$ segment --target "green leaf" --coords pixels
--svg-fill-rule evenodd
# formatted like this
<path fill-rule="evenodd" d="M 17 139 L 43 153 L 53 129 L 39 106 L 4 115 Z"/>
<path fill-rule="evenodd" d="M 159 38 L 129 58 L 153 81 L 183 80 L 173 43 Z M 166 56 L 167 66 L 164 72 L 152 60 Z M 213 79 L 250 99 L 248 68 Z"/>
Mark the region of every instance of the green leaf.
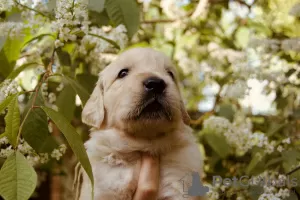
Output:
<path fill-rule="evenodd" d="M 0 72 L 2 75 L 6 77 L 13 69 L 15 65 L 17 59 L 19 58 L 22 41 L 21 41 L 17 39 L 13 39 L 7 38 L 7 39 L 1 51 L 0 52 L 0 64 L 1 62 Z"/>
<path fill-rule="evenodd" d="M 5 130 L 6 135 L 9 140 L 11 145 L 14 147 L 18 146 L 17 145 L 17 138 L 20 125 L 20 112 L 18 102 L 18 98 L 16 95 L 11 101 L 8 106 L 8 112 L 5 118 L 6 125 Z"/>
<path fill-rule="evenodd" d="M 282 154 L 283 161 L 282 166 L 284 170 L 285 173 L 289 173 L 289 176 L 290 180 L 294 178 L 295 178 L 298 185 L 299 187 L 300 183 L 300 170 L 295 170 L 297 166 L 299 166 L 300 155 L 300 151 L 295 149 L 291 149 L 289 150 L 284 151 L 280 154 Z"/>
<path fill-rule="evenodd" d="M 244 26 L 240 27 L 237 31 L 235 35 L 235 41 L 236 45 L 242 48 L 246 48 L 246 47 L 248 44 L 250 36 L 250 30 L 246 27 L 242 27 Z"/>
<path fill-rule="evenodd" d="M 24 123 L 22 130 L 22 135 L 27 143 L 37 152 L 40 153 L 48 153 L 58 146 L 56 142 L 53 137 L 49 134 L 47 116 L 43 110 L 38 108 L 31 110 L 25 122 Z"/>
<path fill-rule="evenodd" d="M 267 167 L 265 168 L 269 168 L 271 166 L 276 164 L 278 167 L 279 163 L 280 163 L 284 160 L 283 159 L 282 157 L 276 157 L 274 158 L 273 158 L 267 162 L 265 166 Z"/>
<path fill-rule="evenodd" d="M 228 119 L 228 120 L 232 122 L 235 113 L 232 105 L 230 104 L 221 104 L 219 110 L 217 111 L 217 115 Z"/>
<path fill-rule="evenodd" d="M 94 33 L 89 33 L 89 35 L 100 38 L 101 39 L 109 43 L 115 47 L 115 48 L 120 49 L 120 47 L 115 41 L 108 38 L 104 37 L 100 35 L 92 34 Z"/>
<path fill-rule="evenodd" d="M 247 168 L 246 169 L 246 174 L 250 174 L 255 168 L 262 160 L 265 155 L 262 153 L 258 152 L 256 153 L 252 156 L 252 160 L 250 162 Z"/>
<path fill-rule="evenodd" d="M 88 7 L 89 10 L 95 11 L 101 13 L 103 11 L 104 7 L 105 0 L 89 0 Z"/>
<path fill-rule="evenodd" d="M 0 61 L 1 65 L 0 70 L 0 74 L 1 74 L 5 77 L 11 72 L 12 68 L 10 64 L 6 55 L 5 54 L 4 50 L 3 48 L 0 52 Z"/>
<path fill-rule="evenodd" d="M 230 154 L 230 150 L 231 148 L 226 141 L 226 139 L 224 135 L 213 133 L 205 133 L 204 136 L 207 142 L 211 147 L 221 158 L 225 158 Z"/>
<path fill-rule="evenodd" d="M 116 25 L 123 24 L 127 28 L 128 36 L 131 38 L 138 29 L 140 23 L 139 8 L 135 0 L 106 0 L 105 3 L 105 8 L 109 17 Z"/>
<path fill-rule="evenodd" d="M 0 134 L 0 139 L 6 136 L 6 135 L 5 131 L 4 133 Z"/>
<path fill-rule="evenodd" d="M 53 149 L 57 147 L 58 145 L 54 138 L 50 135 L 48 127 L 48 121 L 47 116 L 43 110 L 38 108 L 34 108 L 36 109 L 31 110 L 26 120 L 23 125 L 22 131 L 22 135 L 27 143 L 37 152 L 40 153 L 49 153 L 53 151 Z M 40 90 L 37 96 L 35 103 L 36 106 L 40 106 L 44 105 L 44 101 Z M 33 93 L 30 98 L 24 110 L 24 113 L 26 113 L 30 110 L 35 94 L 36 93 Z"/>
<path fill-rule="evenodd" d="M 15 98 L 18 94 L 13 94 L 15 95 L 12 95 L 8 97 L 2 102 L 1 101 L 0 108 L 0 113 L 2 113 L 6 107 L 10 104 L 11 100 Z"/>
<path fill-rule="evenodd" d="M 90 94 L 91 94 L 95 86 L 98 79 L 98 76 L 93 75 L 89 74 L 77 74 L 76 78 L 80 84 L 81 85 L 85 88 L 86 88 L 87 92 Z"/>
<path fill-rule="evenodd" d="M 1 51 L 5 43 L 6 39 L 6 37 L 2 36 L 0 36 L 0 49 Z"/>
<path fill-rule="evenodd" d="M 57 48 L 56 51 L 60 64 L 60 65 L 65 66 L 71 66 L 71 57 L 69 53 L 65 51 L 62 50 L 62 48 Z"/>
<path fill-rule="evenodd" d="M 76 94 L 72 87 L 69 83 L 64 83 L 64 87 L 62 91 L 60 93 L 57 99 L 56 103 L 59 109 L 59 112 L 63 114 L 68 120 L 69 122 L 73 119 L 74 115 L 75 107 L 76 109 L 75 100 Z"/>
<path fill-rule="evenodd" d="M 269 137 L 272 136 L 279 131 L 286 125 L 288 124 L 284 123 L 279 123 L 271 122 L 267 132 L 266 131 L 266 135 Z"/>
<path fill-rule="evenodd" d="M 8 75 L 6 79 L 12 79 L 16 78 L 19 74 L 27 68 L 32 67 L 33 67 L 39 63 L 27 63 L 23 65 L 22 65 L 13 71 Z"/>
<path fill-rule="evenodd" d="M 28 41 L 24 42 L 23 47 L 22 48 L 26 47 L 28 44 L 36 40 L 38 40 L 38 41 L 47 36 L 49 36 L 55 38 L 55 36 L 49 33 L 44 33 L 39 35 L 38 35 L 29 39 Z"/>
<path fill-rule="evenodd" d="M 73 79 L 69 77 L 65 76 L 64 79 L 69 83 L 79 96 L 82 102 L 82 106 L 84 106 L 87 101 L 88 100 L 90 95 L 85 88 L 82 87 L 78 82 Z"/>
<path fill-rule="evenodd" d="M 7 158 L 0 171 L 0 195 L 6 200 L 26 200 L 30 198 L 36 187 L 37 183 L 37 175 L 34 169 L 28 162 L 24 156 L 20 152 L 15 152 Z"/>
<path fill-rule="evenodd" d="M 89 10 L 89 19 L 91 23 L 91 25 L 95 25 L 100 27 L 101 26 L 105 25 L 109 25 L 110 20 L 108 15 L 106 11 L 107 10 L 104 10 L 100 13 L 99 13 L 95 11 Z"/>
<path fill-rule="evenodd" d="M 74 127 L 70 125 L 68 121 L 64 116 L 57 112 L 52 109 L 42 106 L 42 108 L 56 125 L 61 132 L 63 133 L 71 148 L 85 170 L 91 181 L 92 185 L 92 191 L 94 191 L 94 181 L 93 174 L 90 162 L 88 158 L 87 154 L 80 136 L 76 131 Z"/>

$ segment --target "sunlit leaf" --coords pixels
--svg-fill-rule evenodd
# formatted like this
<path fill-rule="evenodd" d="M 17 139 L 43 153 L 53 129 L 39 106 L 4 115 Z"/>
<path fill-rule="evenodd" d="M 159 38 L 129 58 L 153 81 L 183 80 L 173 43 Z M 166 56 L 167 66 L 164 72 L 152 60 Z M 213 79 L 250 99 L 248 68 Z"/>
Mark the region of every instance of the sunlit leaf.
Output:
<path fill-rule="evenodd" d="M 11 100 L 15 98 L 18 94 L 13 94 L 15 95 L 12 95 L 8 97 L 2 102 L 1 101 L 0 108 L 0 113 L 2 113 L 9 104 L 11 101 Z"/>
<path fill-rule="evenodd" d="M 70 146 L 77 158 L 80 162 L 82 166 L 85 170 L 91 181 L 92 185 L 93 188 L 94 186 L 94 181 L 93 174 L 90 162 L 88 158 L 87 154 L 80 136 L 76 131 L 75 129 L 68 121 L 63 115 L 57 112 L 52 109 L 42 106 L 42 108 L 56 125 L 58 128 L 63 134 L 68 142 Z"/>
<path fill-rule="evenodd" d="M 6 37 L 2 36 L 0 36 L 0 49 L 1 51 L 5 43 L 6 39 Z"/>
<path fill-rule="evenodd" d="M 0 195 L 6 200 L 28 200 L 34 191 L 36 187 L 37 181 L 37 174 L 33 168 L 22 154 L 18 152 L 15 152 L 7 158 L 0 171 Z"/>
<path fill-rule="evenodd" d="M 6 125 L 5 130 L 6 135 L 13 147 L 16 147 L 17 145 L 17 138 L 20 125 L 20 112 L 19 108 L 18 99 L 16 95 L 11 101 L 8 106 L 8 112 L 5 118 Z"/>
<path fill-rule="evenodd" d="M 8 75 L 7 79 L 13 79 L 17 77 L 21 72 L 28 68 L 36 66 L 38 63 L 32 62 L 34 63 L 27 63 L 18 67 L 18 68 L 13 71 Z"/>
<path fill-rule="evenodd" d="M 139 8 L 135 0 L 106 0 L 105 3 L 105 8 L 109 17 L 116 25 L 123 24 L 127 29 L 129 38 L 130 37 L 132 37 L 137 30 L 138 30 L 140 21 L 139 16 Z"/>
<path fill-rule="evenodd" d="M 41 34 L 31 38 L 27 41 L 24 43 L 22 48 L 23 48 L 29 44 L 34 41 L 38 41 L 47 36 L 50 37 L 56 38 L 55 37 L 53 34 L 47 33 L 43 33 L 45 34 Z"/>
<path fill-rule="evenodd" d="M 22 43 L 23 42 L 18 39 L 15 39 L 7 38 L 5 43 L 3 47 L 0 52 L 0 64 L 1 62 L 0 72 L 2 75 L 6 77 L 13 69 L 15 65 L 16 61 L 19 57 Z"/>

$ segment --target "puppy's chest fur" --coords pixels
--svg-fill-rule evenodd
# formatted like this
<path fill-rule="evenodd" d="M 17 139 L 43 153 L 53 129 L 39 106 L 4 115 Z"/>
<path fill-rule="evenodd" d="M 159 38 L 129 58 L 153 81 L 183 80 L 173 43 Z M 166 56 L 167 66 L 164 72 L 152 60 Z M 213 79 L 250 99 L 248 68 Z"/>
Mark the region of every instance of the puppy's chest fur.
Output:
<path fill-rule="evenodd" d="M 185 129 L 164 138 L 153 140 L 132 139 L 125 137 L 121 137 L 117 130 L 92 131 L 90 140 L 85 143 L 93 170 L 95 182 L 95 200 L 131 200 L 136 189 L 139 175 L 139 170 L 141 163 L 141 152 L 146 152 L 160 156 L 160 183 L 158 200 L 169 198 L 173 200 L 184 200 L 189 199 L 186 195 L 187 188 L 191 183 L 191 178 L 187 175 L 195 171 L 201 173 L 201 158 L 197 145 L 189 127 L 185 127 Z M 83 181 L 80 199 L 85 200 L 90 199 L 90 190 L 89 181 L 85 174 Z"/>

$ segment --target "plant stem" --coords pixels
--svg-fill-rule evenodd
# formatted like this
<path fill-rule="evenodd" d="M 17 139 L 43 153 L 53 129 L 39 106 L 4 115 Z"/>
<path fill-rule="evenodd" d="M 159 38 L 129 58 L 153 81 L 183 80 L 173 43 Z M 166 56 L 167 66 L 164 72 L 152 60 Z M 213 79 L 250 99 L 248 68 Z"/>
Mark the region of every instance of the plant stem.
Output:
<path fill-rule="evenodd" d="M 40 106 L 37 106 L 35 105 L 38 94 L 41 87 L 41 86 L 45 81 L 51 74 L 52 70 L 52 66 L 54 62 L 55 49 L 54 48 L 51 58 L 51 60 L 47 67 L 47 71 L 44 74 L 41 80 L 36 87 L 34 91 L 35 93 L 33 99 L 32 104 L 30 108 L 27 112 L 20 126 L 19 131 L 17 137 L 17 141 L 18 143 L 21 136 L 21 134 L 24 124 L 28 117 L 31 111 L 36 108 L 40 108 Z M 16 149 L 18 148 L 17 146 Z"/>
<path fill-rule="evenodd" d="M 22 4 L 16 0 L 15 1 L 15 3 L 20 6 L 27 9 L 35 12 L 45 17 L 50 18 L 50 17 L 39 11 L 29 7 L 23 4 Z"/>

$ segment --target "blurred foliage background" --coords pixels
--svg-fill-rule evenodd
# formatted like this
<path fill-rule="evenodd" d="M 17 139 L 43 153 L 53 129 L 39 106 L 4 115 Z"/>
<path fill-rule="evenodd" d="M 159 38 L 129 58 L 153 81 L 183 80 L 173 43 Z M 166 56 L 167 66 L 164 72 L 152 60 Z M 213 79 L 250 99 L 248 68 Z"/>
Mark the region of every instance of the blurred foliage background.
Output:
<path fill-rule="evenodd" d="M 204 159 L 204 183 L 210 187 L 209 199 L 272 199 L 300 199 L 300 152 L 299 145 L 300 123 L 300 2 L 295 0 L 106 0 L 0 0 L 0 113 L 0 165 L 3 165 L 0 172 L 0 196 L 5 199 L 52 199 L 74 199 L 72 184 L 77 158 L 88 172 L 91 169 L 85 153 L 80 151 L 83 147 L 80 137 L 83 141 L 87 139 L 89 127 L 81 123 L 81 110 L 93 88 L 97 79 L 97 74 L 122 51 L 134 47 L 152 47 L 165 53 L 172 58 L 180 74 L 181 86 L 186 106 L 192 119 L 191 125 L 199 141 L 199 147 Z M 257 181 L 245 187 L 237 186 L 213 185 L 212 180 L 215 175 L 232 178 L 247 175 Z M 270 178 L 276 182 L 268 185 L 259 184 L 262 178 Z M 287 184 L 292 177 L 297 180 L 297 184 Z M 10 184 L 12 180 L 18 184 Z"/>

